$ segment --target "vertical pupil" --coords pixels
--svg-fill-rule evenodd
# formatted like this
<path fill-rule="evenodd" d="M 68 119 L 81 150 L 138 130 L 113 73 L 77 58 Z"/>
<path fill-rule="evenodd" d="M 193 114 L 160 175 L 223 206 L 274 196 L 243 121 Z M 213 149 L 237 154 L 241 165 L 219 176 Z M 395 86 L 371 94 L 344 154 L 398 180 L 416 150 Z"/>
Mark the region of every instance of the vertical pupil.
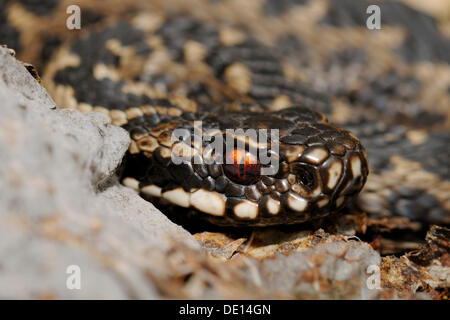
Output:
<path fill-rule="evenodd" d="M 246 175 L 247 168 L 250 168 L 250 157 L 249 157 L 243 152 L 238 150 L 234 150 L 233 155 L 233 164 L 235 168 L 235 172 L 236 172 L 239 179 L 245 179 Z"/>
<path fill-rule="evenodd" d="M 224 166 L 224 170 L 228 177 L 232 180 L 239 183 L 244 184 L 249 184 L 256 181 L 260 175 L 260 168 L 259 164 L 256 159 L 252 155 L 247 152 L 243 150 L 236 149 L 227 156 L 226 162 Z"/>

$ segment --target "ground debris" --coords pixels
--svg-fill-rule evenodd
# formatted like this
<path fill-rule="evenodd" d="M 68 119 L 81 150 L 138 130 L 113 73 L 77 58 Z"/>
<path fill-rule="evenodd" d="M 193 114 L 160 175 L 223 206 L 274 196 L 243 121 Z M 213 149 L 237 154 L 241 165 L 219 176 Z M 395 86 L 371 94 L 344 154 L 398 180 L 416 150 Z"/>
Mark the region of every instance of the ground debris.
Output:
<path fill-rule="evenodd" d="M 434 299 L 443 299 L 448 296 L 450 288 L 450 274 L 449 243 L 450 239 L 449 235 L 450 230 L 444 227 L 432 226 L 428 232 L 426 238 L 427 243 L 420 249 L 412 251 L 400 257 L 390 256 L 382 258 L 382 285 L 388 288 L 394 289 L 400 296 L 404 295 L 408 295 L 412 292 L 426 292 Z"/>

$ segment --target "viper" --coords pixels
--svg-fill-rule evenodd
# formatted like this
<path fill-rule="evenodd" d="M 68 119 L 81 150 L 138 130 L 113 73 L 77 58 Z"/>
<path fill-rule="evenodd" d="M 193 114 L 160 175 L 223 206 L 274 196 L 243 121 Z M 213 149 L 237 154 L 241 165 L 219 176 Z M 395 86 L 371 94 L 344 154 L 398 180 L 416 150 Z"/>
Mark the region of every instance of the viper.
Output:
<path fill-rule="evenodd" d="M 32 1 L 3 2 L 0 41 L 16 51 L 20 59 L 35 64 L 42 75 L 42 83 L 60 108 L 73 108 L 85 113 L 94 111 L 104 113 L 114 125 L 122 127 L 130 133 L 131 142 L 120 171 L 120 180 L 149 200 L 193 212 L 215 224 L 233 226 L 262 226 L 299 223 L 320 218 L 350 207 L 380 218 L 398 215 L 413 220 L 448 224 L 450 204 L 449 144 L 450 63 L 449 15 L 411 1 L 387 1 L 327 0 L 171 1 L 43 1 L 37 4 Z M 367 7 L 372 4 L 379 5 L 382 18 L 380 31 L 366 28 Z M 78 4 L 81 14 L 81 30 L 68 30 L 66 7 Z M 223 148 L 223 154 L 208 154 L 208 142 L 195 137 L 208 134 L 212 141 L 233 141 L 232 148 Z M 243 134 L 250 129 L 277 133 L 277 139 L 265 141 Z M 266 174 L 268 167 L 259 157 L 266 152 L 277 165 L 277 171 Z M 189 134 L 174 140 L 174 133 L 181 129 Z M 182 163 L 174 163 L 174 155 L 183 157 Z"/>

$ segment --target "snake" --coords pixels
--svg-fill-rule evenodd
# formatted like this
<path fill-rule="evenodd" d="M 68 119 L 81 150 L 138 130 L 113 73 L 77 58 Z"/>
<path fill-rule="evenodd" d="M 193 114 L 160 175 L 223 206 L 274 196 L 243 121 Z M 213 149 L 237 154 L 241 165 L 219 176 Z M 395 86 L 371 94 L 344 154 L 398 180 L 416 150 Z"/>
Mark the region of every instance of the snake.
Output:
<path fill-rule="evenodd" d="M 212 224 L 236 227 L 296 224 L 318 219 L 346 210 L 358 210 L 378 219 L 395 216 L 426 223 L 450 224 L 450 111 L 450 7 L 443 1 L 438 10 L 415 1 L 311 0 L 277 0 L 109 1 L 20 1 L 3 1 L 0 5 L 0 42 L 15 50 L 20 59 L 31 63 L 40 71 L 42 83 L 60 108 L 76 109 L 83 113 L 96 112 L 105 114 L 112 124 L 128 130 L 131 141 L 118 173 L 123 184 L 136 190 L 144 198 L 182 212 L 190 212 Z M 366 26 L 368 6 L 376 3 L 381 13 L 381 29 L 371 30 Z M 77 4 L 81 14 L 81 29 L 70 30 L 66 25 L 67 8 Z M 232 142 L 231 147 L 206 157 L 212 141 Z M 277 163 L 277 170 L 264 174 L 269 166 L 259 158 L 265 152 Z M 276 139 L 263 139 L 245 134 L 251 130 L 277 134 Z M 183 156 L 181 163 L 175 163 L 173 155 Z M 184 132 L 182 139 L 174 139 L 175 132 Z"/>

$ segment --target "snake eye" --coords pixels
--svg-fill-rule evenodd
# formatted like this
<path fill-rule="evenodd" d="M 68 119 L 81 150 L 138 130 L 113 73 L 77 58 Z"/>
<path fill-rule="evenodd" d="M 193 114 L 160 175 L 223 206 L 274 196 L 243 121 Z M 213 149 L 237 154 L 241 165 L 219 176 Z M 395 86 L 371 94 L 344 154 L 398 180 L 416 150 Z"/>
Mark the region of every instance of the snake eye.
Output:
<path fill-rule="evenodd" d="M 260 176 L 260 164 L 257 158 L 252 154 L 244 150 L 239 149 L 235 149 L 228 153 L 225 160 L 225 164 L 223 165 L 224 171 L 228 178 L 237 183 L 242 184 L 251 184 L 259 180 Z"/>

